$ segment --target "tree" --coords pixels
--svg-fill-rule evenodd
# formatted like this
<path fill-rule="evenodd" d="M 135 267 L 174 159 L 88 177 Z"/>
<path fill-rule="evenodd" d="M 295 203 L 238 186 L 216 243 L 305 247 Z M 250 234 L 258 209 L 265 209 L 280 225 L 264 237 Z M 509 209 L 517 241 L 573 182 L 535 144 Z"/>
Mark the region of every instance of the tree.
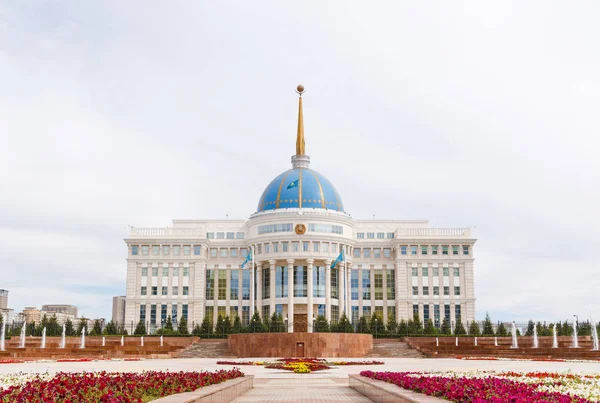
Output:
<path fill-rule="evenodd" d="M 219 315 L 217 321 L 215 333 L 218 335 L 223 335 L 230 334 L 232 329 L 231 321 L 230 320 L 229 316 L 221 317 L 223 316 Z"/>
<path fill-rule="evenodd" d="M 398 325 L 394 316 L 395 315 L 392 315 L 388 317 L 388 319 L 387 330 L 390 335 L 392 335 L 396 334 L 398 329 Z"/>
<path fill-rule="evenodd" d="M 70 319 L 66 319 L 68 320 L 65 323 L 65 332 L 66 336 L 73 336 L 75 335 L 75 331 L 73 323 Z"/>
<path fill-rule="evenodd" d="M 490 318 L 489 313 L 486 312 L 486 316 L 483 324 L 483 328 L 482 335 L 485 336 L 494 336 L 494 332 L 492 323 Z"/>
<path fill-rule="evenodd" d="M 329 332 L 329 324 L 327 320 L 324 315 L 320 315 L 316 318 L 315 325 L 315 331 L 318 332 Z"/>
<path fill-rule="evenodd" d="M 250 322 L 248 332 L 253 333 L 258 333 L 265 332 L 266 330 L 258 313 L 259 312 L 255 312 Z"/>
<path fill-rule="evenodd" d="M 526 336 L 533 336 L 534 330 L 534 322 L 530 319 L 528 322 L 527 329 L 525 335 Z"/>
<path fill-rule="evenodd" d="M 478 324 L 475 320 L 471 322 L 469 326 L 469 335 L 475 337 L 480 336 L 480 329 Z"/>
<path fill-rule="evenodd" d="M 62 331 L 59 326 L 56 314 L 52 314 L 54 315 L 48 320 L 47 327 L 47 336 L 57 336 L 61 335 Z"/>
<path fill-rule="evenodd" d="M 448 320 L 444 316 L 444 318 L 442 321 L 441 327 L 440 330 L 440 334 L 445 335 L 451 335 L 452 333 L 452 331 Z"/>
<path fill-rule="evenodd" d="M 78 324 L 77 331 L 77 335 L 79 336 L 81 335 L 84 328 L 87 330 L 87 319 L 86 319 L 82 317 L 79 322 Z"/>
<path fill-rule="evenodd" d="M 421 335 L 423 332 L 423 325 L 419 317 L 418 313 L 414 313 L 413 315 L 413 319 L 408 321 L 408 329 L 409 335 Z"/>
<path fill-rule="evenodd" d="M 434 324 L 430 317 L 425 323 L 423 331 L 423 334 L 426 335 L 430 336 L 437 335 L 437 330 L 434 325 Z"/>
<path fill-rule="evenodd" d="M 189 334 L 187 318 L 186 317 L 182 315 L 182 316 L 178 323 L 178 333 L 181 335 L 187 335 Z"/>
<path fill-rule="evenodd" d="M 508 334 L 506 327 L 503 325 L 505 324 L 501 322 L 498 326 L 496 330 L 496 335 L 500 337 L 504 337 L 509 335 Z"/>
<path fill-rule="evenodd" d="M 341 333 L 354 333 L 354 330 L 352 325 L 349 321 L 345 313 L 344 313 L 340 319 L 340 320 L 337 326 L 337 331 Z"/>
<path fill-rule="evenodd" d="M 460 317 L 458 317 L 456 322 L 454 334 L 457 336 L 459 336 L 466 335 L 466 331 L 464 326 L 463 325 Z"/>
<path fill-rule="evenodd" d="M 373 334 L 380 335 L 380 334 L 385 332 L 385 325 L 383 321 L 379 316 L 374 313 L 371 317 L 370 324 L 371 333 Z"/>
<path fill-rule="evenodd" d="M 205 316 L 202 323 L 200 330 L 201 335 L 212 335 L 213 333 L 213 324 L 211 319 L 207 316 Z"/>
<path fill-rule="evenodd" d="M 271 317 L 271 319 L 269 325 L 269 331 L 272 332 L 284 332 L 285 328 L 285 327 L 282 316 L 276 312 L 275 311 Z"/>
<path fill-rule="evenodd" d="M 556 328 L 557 336 L 562 336 L 563 334 L 562 325 L 560 321 L 559 320 L 556 324 Z"/>
<path fill-rule="evenodd" d="M 407 322 L 403 319 L 401 319 L 399 324 L 398 327 L 398 334 L 402 336 L 404 336 L 408 335 L 408 326 Z"/>
<path fill-rule="evenodd" d="M 200 325 L 196 324 L 194 328 L 193 327 L 192 335 L 197 336 L 201 336 L 202 331 Z"/>
<path fill-rule="evenodd" d="M 111 320 L 105 327 L 104 332 L 102 332 L 106 335 L 117 335 L 118 333 L 117 327 L 113 321 Z"/>
<path fill-rule="evenodd" d="M 147 334 L 146 329 L 145 323 L 141 320 L 140 320 L 135 328 L 134 335 L 142 336 Z"/>
<path fill-rule="evenodd" d="M 169 334 L 173 333 L 174 329 L 172 319 L 170 315 L 169 316 L 168 314 L 167 319 L 163 327 L 164 331 L 165 331 L 164 334 Z"/>
<path fill-rule="evenodd" d="M 235 315 L 231 333 L 232 332 L 233 334 L 242 333 L 243 329 L 243 327 L 239 315 Z"/>
<path fill-rule="evenodd" d="M 562 330 L 563 336 L 572 336 L 573 334 L 573 327 L 566 321 L 565 321 L 562 326 Z"/>
<path fill-rule="evenodd" d="M 94 325 L 90 334 L 91 335 L 97 336 L 102 334 L 102 329 L 100 320 L 95 320 L 94 323 Z"/>

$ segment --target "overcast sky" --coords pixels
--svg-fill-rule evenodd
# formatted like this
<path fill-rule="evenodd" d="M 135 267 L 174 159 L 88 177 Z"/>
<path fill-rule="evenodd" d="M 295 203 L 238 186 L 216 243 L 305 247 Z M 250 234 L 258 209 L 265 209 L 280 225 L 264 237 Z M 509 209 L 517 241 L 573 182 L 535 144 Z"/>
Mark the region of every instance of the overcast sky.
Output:
<path fill-rule="evenodd" d="M 86 317 L 111 316 L 111 296 L 125 294 L 126 227 L 165 227 L 175 218 L 246 218 L 254 212 L 261 193 L 273 177 L 290 167 L 289 158 L 295 151 L 297 99 L 294 89 L 300 82 L 307 88 L 304 103 L 306 147 L 314 168 L 334 182 L 348 212 L 357 218 L 427 219 L 436 227 L 475 227 L 477 318 L 489 311 L 493 320 L 571 319 L 573 314 L 599 319 L 600 171 L 600 68 L 598 2 L 447 2 L 197 1 L 0 1 L 0 288 L 10 289 L 9 306 L 16 309 L 48 303 L 74 303 Z"/>

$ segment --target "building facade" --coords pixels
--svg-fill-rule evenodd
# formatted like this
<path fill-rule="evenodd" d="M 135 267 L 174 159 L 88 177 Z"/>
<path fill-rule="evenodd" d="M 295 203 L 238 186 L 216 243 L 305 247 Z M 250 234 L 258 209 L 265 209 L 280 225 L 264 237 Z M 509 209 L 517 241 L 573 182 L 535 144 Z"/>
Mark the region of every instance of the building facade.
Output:
<path fill-rule="evenodd" d="M 51 317 L 56 316 L 58 324 L 62 326 L 64 324 L 69 320 L 73 323 L 75 323 L 77 319 L 77 316 L 70 313 L 59 311 L 51 311 L 44 309 L 38 309 L 35 307 L 25 307 L 21 314 L 26 323 L 34 323 L 38 325 L 43 321 L 44 316 L 48 319 L 53 318 Z M 47 305 L 42 306 L 47 308 Z"/>
<path fill-rule="evenodd" d="M 76 306 L 63 304 L 47 304 L 42 306 L 41 310 L 45 312 L 50 313 L 64 314 L 72 316 L 77 319 L 78 315 L 78 309 Z"/>
<path fill-rule="evenodd" d="M 309 168 L 310 159 L 305 152 L 301 87 L 300 92 L 296 154 L 291 158 L 292 168 L 275 177 L 262 193 L 255 213 L 246 220 L 175 220 L 169 228 L 132 228 L 127 239 L 127 277 L 125 319 L 126 329 L 133 328 L 141 319 L 151 332 L 163 325 L 169 316 L 175 321 L 185 315 L 190 328 L 208 316 L 215 322 L 218 316 L 240 316 L 243 324 L 248 324 L 255 311 L 264 319 L 276 312 L 284 317 L 289 332 L 312 332 L 315 318 L 321 314 L 334 324 L 345 313 L 353 324 L 361 317 L 376 315 L 385 323 L 392 317 L 398 321 L 412 318 L 415 313 L 424 321 L 431 319 L 437 327 L 445 317 L 453 324 L 459 316 L 464 323 L 475 319 L 473 238 L 469 228 L 432 228 L 426 220 L 355 220 L 344 208 L 341 197 L 331 182 L 319 173 Z M 249 253 L 253 258 L 242 267 Z M 343 250 L 345 259 L 337 259 Z"/>
<path fill-rule="evenodd" d="M 126 296 L 113 296 L 112 315 L 112 320 L 115 325 L 119 326 L 123 326 L 125 322 L 125 302 Z"/>

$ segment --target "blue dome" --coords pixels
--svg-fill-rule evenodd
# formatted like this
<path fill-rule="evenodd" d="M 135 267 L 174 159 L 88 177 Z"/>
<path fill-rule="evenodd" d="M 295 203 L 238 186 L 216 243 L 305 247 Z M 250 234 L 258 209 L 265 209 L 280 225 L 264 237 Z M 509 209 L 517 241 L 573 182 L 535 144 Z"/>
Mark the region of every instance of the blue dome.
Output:
<path fill-rule="evenodd" d="M 257 212 L 277 209 L 292 208 L 318 208 L 339 211 L 344 211 L 342 201 L 337 191 L 330 181 L 317 172 L 307 168 L 295 168 L 287 171 L 276 177 L 265 189 L 258 203 Z"/>

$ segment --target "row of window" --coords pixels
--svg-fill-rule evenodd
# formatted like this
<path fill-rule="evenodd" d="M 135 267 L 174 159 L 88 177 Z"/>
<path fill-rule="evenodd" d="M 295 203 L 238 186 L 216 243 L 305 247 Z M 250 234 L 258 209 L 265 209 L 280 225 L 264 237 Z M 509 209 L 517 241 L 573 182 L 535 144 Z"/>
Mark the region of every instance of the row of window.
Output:
<path fill-rule="evenodd" d="M 293 223 L 284 223 L 282 224 L 273 224 L 263 225 L 258 227 L 258 234 L 260 235 L 272 233 L 291 232 L 293 231 Z M 326 233 L 339 234 L 343 234 L 343 227 L 337 225 L 314 223 L 308 223 L 308 231 L 311 232 Z"/>
<path fill-rule="evenodd" d="M 426 303 L 423 307 L 423 322 L 426 322 L 430 319 L 432 319 L 434 326 L 439 328 L 441 324 L 440 311 L 440 305 L 434 304 L 434 312 L 433 319 L 430 315 L 430 305 Z M 444 318 L 450 322 L 451 320 L 450 312 L 451 312 L 451 304 L 444 304 Z M 454 304 L 455 312 L 455 318 L 461 318 L 461 308 L 460 304 Z M 420 316 L 419 311 L 419 304 L 413 304 L 413 315 L 417 315 Z"/>
<path fill-rule="evenodd" d="M 243 232 L 216 232 L 216 239 L 244 239 L 245 237 L 245 233 Z M 207 239 L 215 239 L 215 232 L 207 232 L 206 237 L 207 235 Z"/>
<path fill-rule="evenodd" d="M 168 277 L 170 272 L 171 268 L 167 267 L 162 267 L 160 270 L 162 277 Z M 179 277 L 180 273 L 180 267 L 172 267 L 172 277 Z M 151 270 L 152 277 L 157 277 L 159 273 L 159 267 L 152 267 Z M 141 267 L 141 277 L 148 277 L 148 267 Z M 184 278 L 185 277 L 189 277 L 189 267 L 183 267 L 181 271 Z"/>
<path fill-rule="evenodd" d="M 167 322 L 167 315 L 170 315 L 174 326 L 178 326 L 177 325 L 179 318 L 184 317 L 187 322 L 188 316 L 188 304 L 182 304 L 182 311 L 181 316 L 178 316 L 178 304 L 172 304 L 170 314 L 166 304 L 162 304 L 160 307 L 161 316 L 160 317 L 160 324 L 163 325 Z M 157 312 L 157 305 L 153 303 L 150 307 L 150 319 L 149 323 L 156 326 Z M 147 306 L 143 304 L 140 307 L 140 321 L 146 322 L 147 318 Z"/>
<path fill-rule="evenodd" d="M 428 287 L 430 286 L 422 286 L 422 296 L 430 296 L 430 288 L 432 288 L 433 296 L 440 296 L 440 287 L 438 286 Z M 412 286 L 412 296 L 419 296 L 419 286 Z M 443 286 L 443 296 L 450 296 L 450 286 Z M 460 286 L 454 286 L 454 296 L 460 296 Z"/>
<path fill-rule="evenodd" d="M 382 257 L 387 258 L 391 258 L 391 248 L 364 248 L 366 249 L 355 248 L 353 251 L 354 258 L 361 258 L 361 256 L 366 259 L 369 258 L 373 258 L 378 259 Z"/>
<path fill-rule="evenodd" d="M 141 245 L 141 255 L 146 256 L 150 255 L 150 252 L 154 256 L 161 255 L 166 256 L 170 256 L 172 251 L 172 256 L 180 256 L 182 253 L 182 247 L 179 245 L 169 246 L 171 245 L 163 245 L 161 254 L 161 245 L 155 245 L 152 246 L 148 245 Z M 191 255 L 193 250 L 193 255 L 201 255 L 201 245 L 183 245 L 183 255 L 187 256 Z M 134 244 L 131 248 L 131 255 L 140 255 L 140 246 Z"/>
<path fill-rule="evenodd" d="M 395 238 L 395 233 L 393 232 L 387 232 L 389 233 L 381 232 L 376 232 L 378 233 L 371 232 L 367 232 L 366 235 L 366 239 L 391 239 Z M 365 233 L 363 232 L 359 232 L 361 233 L 356 233 L 356 238 L 361 239 L 365 239 Z"/>
<path fill-rule="evenodd" d="M 210 248 L 210 257 L 213 258 L 219 257 L 223 258 L 232 257 L 230 258 L 245 257 L 247 254 L 247 248 L 241 248 L 238 253 L 238 248 L 219 248 L 221 249 L 214 248 Z"/>
<path fill-rule="evenodd" d="M 172 291 L 171 296 L 179 296 L 179 286 L 172 286 Z M 154 296 L 158 296 L 158 287 L 153 285 L 150 289 L 151 293 L 150 295 Z M 164 296 L 168 296 L 168 286 L 162 286 L 160 295 Z M 182 293 L 181 295 L 185 296 L 189 295 L 189 286 L 182 286 Z M 142 296 L 147 296 L 147 286 L 141 286 L 140 292 Z"/>
<path fill-rule="evenodd" d="M 429 267 L 422 267 L 421 269 L 422 277 L 429 277 Z M 434 267 L 430 269 L 433 277 L 439 277 L 439 268 Z M 453 277 L 460 277 L 460 270 L 457 266 L 453 268 Z M 412 277 L 418 277 L 419 269 L 420 268 L 414 267 L 412 269 Z M 449 277 L 449 272 L 450 268 L 444 267 L 442 271 L 444 277 Z"/>
<path fill-rule="evenodd" d="M 441 251 L 441 255 L 459 255 L 460 247 L 457 245 L 442 245 L 440 250 L 440 246 L 436 245 L 419 245 L 421 246 L 413 245 L 400 245 L 400 255 L 408 255 L 410 250 L 410 255 L 419 255 L 419 251 L 421 255 L 439 255 Z M 469 245 L 462 245 L 462 255 L 470 255 Z"/>
<path fill-rule="evenodd" d="M 279 251 L 284 252 L 311 252 L 311 248 L 313 253 L 339 253 L 339 249 L 344 247 L 342 244 L 325 242 L 314 242 L 304 241 L 300 242 L 296 241 L 290 242 L 283 242 L 265 243 L 256 245 L 256 254 L 269 253 L 279 253 Z"/>

